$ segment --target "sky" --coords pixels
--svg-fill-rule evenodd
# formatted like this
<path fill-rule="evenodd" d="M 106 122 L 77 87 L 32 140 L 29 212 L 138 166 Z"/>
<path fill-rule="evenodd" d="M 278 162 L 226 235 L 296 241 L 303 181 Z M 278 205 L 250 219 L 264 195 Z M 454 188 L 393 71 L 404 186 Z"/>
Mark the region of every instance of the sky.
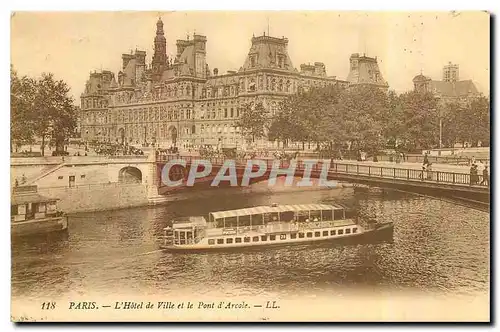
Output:
<path fill-rule="evenodd" d="M 77 103 L 91 71 L 110 70 L 116 74 L 122 66 L 121 55 L 136 49 L 145 50 L 147 54 L 146 61 L 151 62 L 157 18 L 162 17 L 167 43 L 167 51 L 171 56 L 176 54 L 176 39 L 185 39 L 195 33 L 207 36 L 207 62 L 212 70 L 218 68 L 220 74 L 230 70 L 237 70 L 242 66 L 250 48 L 252 35 L 257 36 L 269 31 L 272 36 L 289 38 L 288 51 L 295 69 L 303 63 L 323 62 L 326 66 L 327 74 L 345 80 L 349 71 L 349 56 L 354 52 L 377 58 L 382 75 L 394 91 L 401 92 L 412 90 L 412 78 L 421 73 L 436 80 L 442 79 L 442 67 L 450 62 L 460 65 L 460 79 L 472 79 L 482 93 L 489 94 L 490 64 L 490 18 L 487 12 L 443 12 L 307 11 L 227 12 L 221 11 L 201 12 L 16 12 L 11 15 L 11 63 L 20 75 L 39 76 L 43 72 L 52 72 L 56 77 L 67 82 Z"/>

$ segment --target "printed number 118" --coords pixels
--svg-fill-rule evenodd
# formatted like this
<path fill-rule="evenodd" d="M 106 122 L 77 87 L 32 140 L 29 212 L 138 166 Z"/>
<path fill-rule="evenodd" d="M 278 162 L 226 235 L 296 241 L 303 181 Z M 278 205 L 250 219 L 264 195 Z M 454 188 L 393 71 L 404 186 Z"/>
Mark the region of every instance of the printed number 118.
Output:
<path fill-rule="evenodd" d="M 42 310 L 44 310 L 55 309 L 56 305 L 56 302 L 45 302 L 43 303 L 42 304 Z"/>

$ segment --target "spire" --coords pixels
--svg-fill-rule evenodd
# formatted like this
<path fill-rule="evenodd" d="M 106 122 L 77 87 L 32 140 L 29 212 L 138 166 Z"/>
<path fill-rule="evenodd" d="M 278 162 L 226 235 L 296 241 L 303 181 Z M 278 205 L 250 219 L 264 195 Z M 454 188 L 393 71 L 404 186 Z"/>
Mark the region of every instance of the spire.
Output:
<path fill-rule="evenodd" d="M 168 63 L 168 58 L 166 52 L 166 39 L 164 35 L 163 24 L 160 16 L 156 24 L 156 35 L 154 39 L 154 52 L 152 60 L 152 68 L 154 72 L 154 79 L 159 79 L 161 76 Z"/>
<path fill-rule="evenodd" d="M 159 35 L 164 35 L 163 24 L 162 19 L 161 21 L 161 17 L 159 17 L 157 22 L 156 24 L 157 28 L 156 33 L 157 37 Z"/>

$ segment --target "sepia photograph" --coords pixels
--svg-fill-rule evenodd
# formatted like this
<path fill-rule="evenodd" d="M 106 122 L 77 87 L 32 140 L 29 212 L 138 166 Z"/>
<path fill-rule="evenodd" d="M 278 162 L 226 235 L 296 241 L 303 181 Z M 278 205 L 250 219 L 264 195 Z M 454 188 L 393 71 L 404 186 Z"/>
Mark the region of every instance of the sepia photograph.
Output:
<path fill-rule="evenodd" d="M 484 11 L 11 11 L 10 16 L 10 174 L 11 322 L 490 322 L 491 279 L 490 196 L 492 166 L 490 156 L 490 35 L 491 13 Z"/>

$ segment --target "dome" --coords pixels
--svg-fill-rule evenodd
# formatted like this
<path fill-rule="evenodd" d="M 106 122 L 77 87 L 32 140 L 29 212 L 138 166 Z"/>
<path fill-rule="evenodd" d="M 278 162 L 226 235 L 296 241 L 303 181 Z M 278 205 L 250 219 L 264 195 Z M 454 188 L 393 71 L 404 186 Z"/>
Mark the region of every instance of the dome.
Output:
<path fill-rule="evenodd" d="M 421 74 L 420 74 L 416 76 L 415 76 L 412 81 L 414 82 L 418 82 L 430 80 L 429 78 Z"/>

